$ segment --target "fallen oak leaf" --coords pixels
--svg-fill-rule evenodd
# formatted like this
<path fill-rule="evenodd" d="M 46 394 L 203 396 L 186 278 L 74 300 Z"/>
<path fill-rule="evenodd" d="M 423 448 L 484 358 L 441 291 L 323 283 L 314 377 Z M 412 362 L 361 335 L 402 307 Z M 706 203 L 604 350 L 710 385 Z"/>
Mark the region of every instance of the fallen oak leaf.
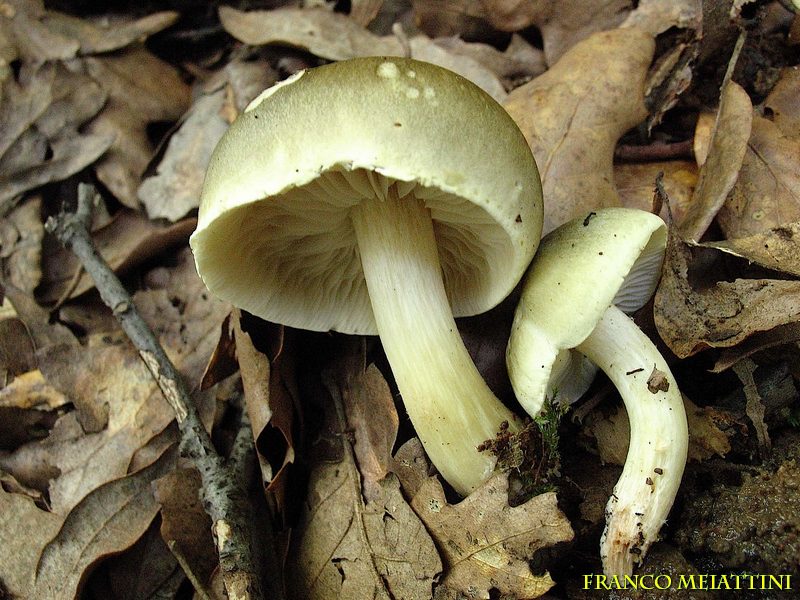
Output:
<path fill-rule="evenodd" d="M 504 474 L 496 474 L 458 504 L 448 505 L 441 483 L 436 477 L 427 478 L 410 503 L 437 543 L 446 569 L 442 584 L 473 598 L 490 598 L 490 589 L 498 589 L 501 594 L 522 598 L 536 598 L 547 592 L 554 584 L 549 574 L 536 575 L 531 572 L 528 562 L 538 550 L 573 540 L 573 532 L 568 520 L 558 508 L 556 494 L 549 492 L 539 495 L 516 507 L 508 506 L 508 477 Z"/>
<path fill-rule="evenodd" d="M 419 519 L 403 497 L 397 478 L 391 474 L 379 482 L 372 500 L 365 502 L 354 451 L 345 429 L 347 425 L 343 398 L 329 371 L 324 377 L 330 398 L 325 407 L 325 432 L 318 443 L 322 446 L 339 446 L 341 461 L 318 460 L 311 467 L 308 491 L 300 521 L 295 529 L 288 555 L 286 581 L 290 598 L 327 600 L 336 597 L 349 598 L 431 598 L 434 577 L 441 572 L 441 564 L 433 542 Z"/>

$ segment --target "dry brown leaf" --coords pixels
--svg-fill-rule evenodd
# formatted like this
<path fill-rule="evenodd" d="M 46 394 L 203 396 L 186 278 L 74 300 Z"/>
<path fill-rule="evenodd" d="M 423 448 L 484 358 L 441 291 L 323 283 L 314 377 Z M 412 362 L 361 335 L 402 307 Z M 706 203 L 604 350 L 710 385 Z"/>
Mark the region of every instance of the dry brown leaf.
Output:
<path fill-rule="evenodd" d="M 53 140 L 72 135 L 77 135 L 78 128 L 98 113 L 104 105 L 107 99 L 106 92 L 93 80 L 83 73 L 75 72 L 75 65 L 68 66 L 58 65 L 56 69 L 50 96 L 50 102 L 43 114 L 36 119 L 35 123 L 36 129 L 45 135 L 48 139 Z"/>
<path fill-rule="evenodd" d="M 38 508 L 32 499 L 25 495 L 6 492 L 0 485 L 0 538 L 4 541 L 0 545 L 0 580 L 14 597 L 29 598 L 34 584 L 36 568 L 42 548 L 59 532 L 63 518 Z"/>
<path fill-rule="evenodd" d="M 112 221 L 93 233 L 93 237 L 100 253 L 109 265 L 118 273 L 122 273 L 169 248 L 185 242 L 194 229 L 196 223 L 195 219 L 187 219 L 169 226 L 151 221 L 144 216 L 134 211 L 123 210 L 114 215 Z M 42 262 L 43 280 L 41 288 L 37 290 L 39 301 L 46 304 L 54 302 L 66 296 L 73 298 L 93 288 L 94 284 L 90 276 L 82 271 L 78 260 L 67 250 L 59 245 L 47 248 Z"/>
<path fill-rule="evenodd" d="M 347 16 L 322 9 L 285 9 L 243 12 L 229 7 L 220 7 L 219 12 L 221 22 L 228 33 L 245 43 L 253 45 L 280 44 L 303 48 L 315 55 L 330 60 L 343 60 L 356 57 L 381 55 L 386 56 L 402 56 L 407 52 L 402 41 L 394 36 L 380 37 L 363 28 Z M 416 36 L 408 40 L 411 57 L 430 62 L 449 69 L 469 79 L 496 99 L 501 100 L 505 95 L 505 90 L 496 75 L 473 58 L 449 52 L 424 36 Z"/>
<path fill-rule="evenodd" d="M 518 80 L 526 80 L 539 75 L 546 70 L 543 53 L 526 41 L 520 36 L 514 33 L 506 49 L 502 53 L 489 44 L 473 42 L 466 42 L 458 37 L 444 37 L 433 39 L 434 43 L 452 53 L 470 57 L 483 65 L 504 81 L 514 82 Z M 507 88 L 516 87 L 506 84 Z"/>
<path fill-rule="evenodd" d="M 391 475 L 381 481 L 373 500 L 365 502 L 354 452 L 346 432 L 346 419 L 343 400 L 336 385 L 328 380 L 330 397 L 325 405 L 325 430 L 317 443 L 327 455 L 340 453 L 341 461 L 332 461 L 322 456 L 311 468 L 308 491 L 300 521 L 295 530 L 287 559 L 286 581 L 290 597 L 307 600 L 337 598 L 357 600 L 364 598 L 427 598 L 431 596 L 434 578 L 441 570 L 441 564 L 433 542 L 420 521 L 403 498 L 397 478 Z"/>
<path fill-rule="evenodd" d="M 544 233 L 579 215 L 601 207 L 620 205 L 620 200 L 613 183 L 613 153 L 618 138 L 646 116 L 643 100 L 645 78 L 654 50 L 654 40 L 649 34 L 633 29 L 620 29 L 593 35 L 572 48 L 547 72 L 510 93 L 504 105 L 520 127 L 532 149 L 541 173 L 545 206 Z"/>
<path fill-rule="evenodd" d="M 699 240 L 725 202 L 737 179 L 748 144 L 752 121 L 752 105 L 746 92 L 736 82 L 730 81 L 723 88 L 715 125 L 712 131 L 707 158 L 701 169 L 694 195 L 680 228 L 681 235 L 686 239 Z"/>
<path fill-rule="evenodd" d="M 35 348 L 29 332 L 22 321 L 17 316 L 0 319 L 0 381 L 4 384 L 16 377 L 36 369 Z M 2 398 L 7 389 L 3 388 L 0 392 L 0 405 L 4 405 Z"/>
<path fill-rule="evenodd" d="M 20 290 L 6 281 L 3 292 L 6 298 L 14 308 L 19 318 L 25 325 L 36 348 L 43 348 L 50 345 L 63 343 L 70 344 L 76 342 L 76 338 L 69 329 L 57 322 L 50 323 L 50 313 L 39 305 L 32 296 Z"/>
<path fill-rule="evenodd" d="M 139 41 L 172 25 L 179 18 L 179 13 L 171 11 L 155 13 L 136 20 L 120 19 L 110 20 L 106 19 L 96 22 L 49 10 L 44 16 L 42 20 L 45 26 L 53 32 L 68 39 L 76 40 L 79 44 L 79 55 L 96 54 L 118 50 Z"/>
<path fill-rule="evenodd" d="M 147 136 L 146 128 L 149 123 L 161 121 L 176 121 L 190 105 L 190 89 L 183 81 L 174 67 L 160 60 L 140 45 L 115 54 L 84 59 L 86 70 L 108 93 L 109 101 L 105 108 L 91 124 L 89 132 L 115 135 L 115 144 L 96 168 L 98 177 L 122 203 L 131 208 L 138 207 L 137 191 L 140 181 L 154 150 Z"/>
<path fill-rule="evenodd" d="M 648 31 L 655 36 L 673 27 L 684 29 L 699 29 L 702 21 L 702 0 L 673 0 L 666 2 L 659 0 L 640 0 L 635 8 L 627 17 L 621 27 L 634 27 Z"/>
<path fill-rule="evenodd" d="M 463 39 L 473 39 L 486 33 L 486 13 L 480 0 L 411 0 L 414 24 L 422 31 L 431 37 L 457 36 Z"/>
<path fill-rule="evenodd" d="M 168 545 L 174 543 L 178 551 L 186 560 L 192 571 L 202 583 L 209 581 L 212 573 L 218 564 L 214 543 L 211 532 L 212 524 L 201 503 L 200 496 L 201 479 L 197 469 L 182 468 L 167 474 L 154 482 L 154 492 L 156 500 L 161 507 L 161 523 L 160 530 L 162 538 Z"/>
<path fill-rule="evenodd" d="M 784 136 L 796 140 L 800 140 L 800 93 L 800 69 L 796 66 L 783 69 L 780 78 L 768 96 L 764 104 L 768 112 L 767 116 L 771 116 L 772 120 L 780 130 Z"/>
<path fill-rule="evenodd" d="M 52 151 L 52 157 L 40 164 L 16 173 L 8 180 L 0 179 L 0 206 L 24 192 L 49 183 L 65 179 L 92 164 L 112 146 L 114 139 L 111 135 L 90 133 L 76 137 L 68 136 L 54 140 L 50 144 Z"/>
<path fill-rule="evenodd" d="M 698 178 L 698 169 L 695 162 L 680 160 L 640 163 L 623 163 L 614 165 L 614 178 L 622 206 L 652 212 L 655 183 L 658 173 L 663 173 L 663 186 L 669 198 L 672 215 L 676 222 L 681 222 L 691 199 Z M 668 208 L 663 205 L 660 215 L 666 222 L 668 218 Z"/>
<path fill-rule="evenodd" d="M 157 175 L 144 179 L 138 190 L 138 196 L 151 219 L 164 218 L 172 222 L 177 221 L 199 206 L 199 200 L 203 179 L 212 153 L 217 143 L 228 128 L 229 124 L 220 113 L 226 98 L 226 89 L 221 89 L 212 94 L 202 96 L 194 101 L 181 127 L 170 139 L 164 156 L 157 168 Z"/>
<path fill-rule="evenodd" d="M 758 264 L 764 267 L 800 277 L 800 221 L 793 221 L 770 229 L 761 233 L 746 237 L 700 244 L 705 247 L 711 247 Z"/>
<path fill-rule="evenodd" d="M 413 498 L 425 482 L 433 475 L 432 468 L 419 438 L 413 437 L 402 445 L 395 454 L 391 469 L 398 477 L 406 496 Z"/>
<path fill-rule="evenodd" d="M 555 584 L 549 574 L 535 575 L 531 571 L 527 562 L 541 549 L 572 540 L 573 532 L 568 520 L 558 508 L 556 494 L 549 492 L 535 497 L 517 507 L 508 506 L 508 476 L 498 474 L 489 479 L 466 498 L 456 505 L 448 504 L 440 482 L 434 477 L 427 479 L 413 498 L 412 505 L 439 547 L 446 569 L 442 584 L 473 598 L 489 598 L 491 589 L 499 590 L 500 594 L 521 598 L 535 598 L 541 596 Z"/>
<path fill-rule="evenodd" d="M 794 139 L 784 136 L 776 124 L 762 117 L 753 116 L 752 129 L 736 183 L 718 215 L 718 221 L 728 239 L 747 237 L 800 219 L 800 138 Z"/>
<path fill-rule="evenodd" d="M 352 0 L 351 3 L 350 18 L 360 25 L 366 27 L 376 16 L 380 10 L 383 4 L 383 0 Z"/>
<path fill-rule="evenodd" d="M 41 218 L 41 197 L 34 197 L 17 207 L 4 219 L 0 219 L 0 258 L 2 262 L 2 271 L 0 275 L 0 281 L 9 283 L 24 292 L 32 295 L 35 288 L 39 285 L 41 278 L 41 253 L 44 230 Z"/>
<path fill-rule="evenodd" d="M 365 498 L 368 502 L 379 499 L 384 490 L 380 482 L 389 472 L 392 460 L 391 453 L 398 433 L 399 419 L 390 388 L 380 371 L 374 364 L 366 365 L 366 347 L 363 339 L 356 343 L 349 344 L 336 361 L 326 385 L 336 387 L 330 392 L 341 395 L 348 427 L 354 437 L 353 447 Z"/>
<path fill-rule="evenodd" d="M 630 429 L 628 415 L 624 405 L 620 404 L 613 413 L 606 415 L 599 409 L 594 410 L 585 418 L 586 431 L 595 438 L 600 459 L 605 464 L 624 465 L 628 452 L 630 436 Z M 717 425 L 715 410 L 698 407 L 685 396 L 683 396 L 689 431 L 689 439 L 688 460 L 697 461 L 707 460 L 714 455 L 724 457 L 731 449 L 729 439 Z"/>
<path fill-rule="evenodd" d="M 47 109 L 52 99 L 53 85 L 56 75 L 56 65 L 48 64 L 23 65 L 20 70 L 18 80 L 11 78 L 4 80 L 2 88 L 2 103 L 0 103 L 0 157 L 4 158 L 8 151 L 14 144 L 35 122 Z M 4 163 L 2 173 L 5 177 L 13 171 Z"/>
<path fill-rule="evenodd" d="M 90 164 L 106 151 L 113 139 L 100 135 L 79 135 L 76 128 L 97 112 L 106 98 L 95 85 L 79 75 L 74 76 L 75 81 L 70 81 L 70 73 L 63 67 L 49 63 L 44 65 L 38 64 L 22 64 L 17 81 L 10 77 L 3 84 L 3 100 L 0 104 L 0 215 L 8 212 L 20 194 L 41 185 L 66 178 Z"/>
<path fill-rule="evenodd" d="M 0 11 L 0 37 L 4 37 L 8 40 L 7 57 L 9 63 L 20 57 L 24 62 L 40 63 L 57 60 L 68 60 L 74 57 L 78 49 L 79 45 L 76 41 L 53 31 L 43 24 L 41 20 L 45 13 L 43 1 L 39 0 L 3 0 L 3 6 L 4 10 Z"/>
<path fill-rule="evenodd" d="M 232 118 L 259 93 L 275 81 L 270 76 L 270 71 L 258 63 L 233 62 L 224 69 L 226 80 L 216 89 L 210 90 L 196 98 L 177 131 L 170 139 L 163 157 L 157 168 L 157 174 L 144 179 L 138 191 L 138 196 L 151 219 L 164 218 L 174 222 L 198 207 L 203 179 L 213 150 L 230 124 L 224 113 L 232 93 L 235 98 L 235 106 L 231 107 Z"/>
<path fill-rule="evenodd" d="M 87 571 L 100 559 L 132 546 L 146 530 L 158 513 L 159 507 L 153 496 L 151 483 L 173 468 L 176 460 L 177 452 L 168 452 L 150 466 L 124 478 L 118 479 L 95 490 L 70 512 L 57 535 L 43 548 L 36 570 L 36 581 L 31 596 L 44 600 L 77 597 Z"/>
<path fill-rule="evenodd" d="M 39 366 L 49 383 L 69 396 L 77 409 L 59 419 L 46 439 L 22 447 L 10 455 L 0 458 L 0 465 L 25 483 L 37 488 L 49 487 L 53 511 L 64 515 L 92 490 L 127 473 L 138 451 L 165 429 L 173 419 L 172 412 L 134 349 L 120 333 L 90 336 L 84 345 L 64 344 L 44 348 L 38 352 Z M 133 298 L 140 312 L 157 335 L 166 352 L 185 379 L 190 389 L 195 387 L 216 344 L 220 324 L 230 311 L 230 306 L 211 297 L 196 274 L 190 252 L 186 249 L 180 253 L 178 266 L 167 271 L 166 288 L 139 291 Z"/>
<path fill-rule="evenodd" d="M 7 408 L 53 410 L 68 404 L 71 400 L 64 394 L 46 382 L 41 372 L 37 369 L 22 374 L 15 378 L 12 382 L 0 389 L 0 407 Z"/>
<path fill-rule="evenodd" d="M 295 461 L 294 428 L 294 408 L 297 396 L 292 352 L 284 352 L 285 330 L 283 326 L 275 325 L 270 327 L 268 335 L 262 336 L 268 339 L 270 347 L 269 355 L 265 355 L 256 349 L 249 333 L 241 329 L 241 311 L 235 310 L 231 318 L 237 358 L 243 383 L 246 407 L 253 431 L 263 484 L 277 514 L 283 515 L 287 492 L 289 466 Z"/>
<path fill-rule="evenodd" d="M 685 358 L 709 347 L 724 348 L 735 346 L 753 334 L 800 320 L 800 285 L 799 281 L 738 279 L 732 282 L 721 281 L 704 289 L 694 289 L 688 279 L 692 248 L 680 239 L 675 231 L 671 231 L 665 259 L 663 275 L 655 297 L 654 316 L 659 335 L 678 357 Z"/>

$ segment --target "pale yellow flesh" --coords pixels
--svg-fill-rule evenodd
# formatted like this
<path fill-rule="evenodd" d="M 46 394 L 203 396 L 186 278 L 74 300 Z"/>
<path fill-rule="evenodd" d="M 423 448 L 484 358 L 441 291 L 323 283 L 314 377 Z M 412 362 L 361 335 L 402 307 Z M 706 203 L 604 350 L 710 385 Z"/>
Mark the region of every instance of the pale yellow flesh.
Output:
<path fill-rule="evenodd" d="M 683 401 L 674 377 L 663 358 L 647 336 L 620 310 L 613 305 L 608 308 L 592 333 L 577 349 L 588 357 L 608 375 L 623 399 L 629 418 L 631 435 L 629 449 L 622 474 L 615 487 L 606 508 L 607 524 L 601 540 L 601 557 L 606 575 L 631 575 L 634 564 L 640 561 L 663 525 L 676 496 L 685 466 L 688 446 L 688 430 Z M 665 375 L 669 385 L 669 390 L 652 393 L 648 388 L 648 381 L 655 368 Z"/>
<path fill-rule="evenodd" d="M 490 453 L 477 451 L 478 444 L 494 437 L 505 420 L 514 432 L 517 428 L 514 415 L 497 400 L 478 373 L 458 333 L 445 290 L 430 211 L 418 200 L 409 196 L 400 200 L 391 191 L 386 200 L 365 201 L 353 208 L 351 214 L 364 274 L 379 334 L 410 419 L 432 462 L 447 481 L 462 495 L 468 494 L 492 473 L 496 460 Z"/>

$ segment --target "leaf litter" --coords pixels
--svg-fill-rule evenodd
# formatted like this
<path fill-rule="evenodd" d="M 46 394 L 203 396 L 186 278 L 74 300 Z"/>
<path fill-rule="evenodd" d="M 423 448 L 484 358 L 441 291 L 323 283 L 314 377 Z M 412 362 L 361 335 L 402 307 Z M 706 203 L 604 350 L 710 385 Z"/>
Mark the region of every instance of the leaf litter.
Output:
<path fill-rule="evenodd" d="M 198 499 L 198 476 L 175 459 L 176 432 L 169 409 L 74 258 L 44 233 L 42 222 L 74 197 L 74 179 L 94 178 L 103 188 L 92 232 L 101 252 L 136 295 L 136 303 L 195 392 L 205 422 L 223 448 L 232 414 L 244 410 L 253 424 L 262 525 L 274 532 L 283 560 L 280 579 L 288 597 L 571 597 L 581 573 L 600 572 L 595 547 L 604 504 L 616 475 L 598 462 L 621 463 L 626 455 L 627 417 L 609 392 L 595 393 L 581 423 L 563 419 L 558 427 L 565 478 L 556 474 L 554 490 L 508 505 L 509 475 L 498 473 L 466 499 L 458 499 L 438 480 L 410 426 L 375 343 L 264 324 L 210 298 L 192 267 L 185 241 L 194 227 L 202 178 L 215 142 L 252 97 L 294 69 L 363 55 L 408 55 L 456 70 L 502 102 L 527 137 L 543 175 L 547 231 L 576 215 L 617 204 L 658 211 L 671 227 L 664 272 L 654 303 L 636 315 L 654 341 L 667 346 L 689 409 L 692 458 L 664 546 L 655 546 L 643 569 L 658 568 L 671 549 L 686 572 L 711 563 L 749 570 L 791 568 L 785 553 L 798 520 L 791 510 L 784 530 L 767 527 L 771 512 L 753 510 L 766 534 L 756 562 L 735 551 L 754 543 L 733 516 L 737 489 L 748 502 L 776 480 L 774 504 L 790 508 L 797 406 L 798 274 L 798 75 L 787 48 L 798 19 L 779 2 L 754 3 L 755 20 L 744 6 L 713 0 L 666 3 L 596 0 L 573 10 L 558 3 L 486 0 L 419 2 L 353 1 L 348 9 L 325 2 L 244 4 L 190 14 L 143 9 L 134 15 L 54 11 L 37 1 L 6 0 L 0 4 L 0 289 L 4 303 L 0 326 L 0 433 L 0 589 L 45 598 L 161 592 L 175 598 L 185 577 L 206 592 L 219 582 L 213 538 Z M 481 358 L 499 389 L 508 390 L 501 364 L 505 313 L 484 315 L 480 331 L 467 333 L 468 345 L 498 356 Z M 700 474 L 729 507 L 708 515 Z M 712 523 L 732 528 L 733 551 L 714 544 Z M 735 71 L 729 58 L 741 28 L 749 30 Z M 757 474 L 745 480 L 728 475 L 743 470 Z M 653 199 L 656 178 L 667 197 Z M 148 573 L 134 584 L 136 568 Z"/>

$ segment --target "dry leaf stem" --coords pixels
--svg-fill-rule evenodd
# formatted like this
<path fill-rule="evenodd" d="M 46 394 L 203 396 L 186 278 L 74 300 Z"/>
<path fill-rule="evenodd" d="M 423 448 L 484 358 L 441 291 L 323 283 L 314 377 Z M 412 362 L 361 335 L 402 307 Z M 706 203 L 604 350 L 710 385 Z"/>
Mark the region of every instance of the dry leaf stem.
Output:
<path fill-rule="evenodd" d="M 97 250 L 88 230 L 96 192 L 92 185 L 80 184 L 78 190 L 78 206 L 75 213 L 62 213 L 47 220 L 46 229 L 76 255 L 94 281 L 104 303 L 109 307 L 135 347 L 174 411 L 181 435 L 181 454 L 192 461 L 201 474 L 204 506 L 212 521 L 222 575 L 229 598 L 258 600 L 264 597 L 250 545 L 251 535 L 251 513 L 239 467 L 226 460 L 217 453 L 182 378 L 152 332 L 136 309 L 130 295 Z"/>

